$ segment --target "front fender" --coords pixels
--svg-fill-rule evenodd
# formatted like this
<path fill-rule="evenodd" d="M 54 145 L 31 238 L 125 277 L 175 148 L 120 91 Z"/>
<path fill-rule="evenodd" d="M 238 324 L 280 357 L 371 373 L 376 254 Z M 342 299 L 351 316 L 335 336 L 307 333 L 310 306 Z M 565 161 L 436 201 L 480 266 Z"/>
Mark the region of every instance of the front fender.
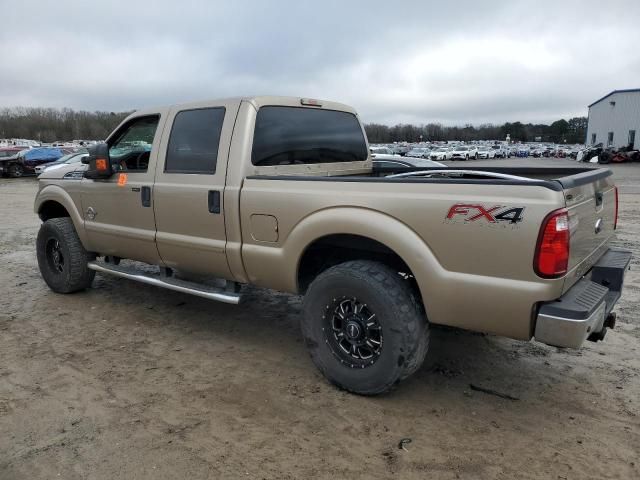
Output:
<path fill-rule="evenodd" d="M 68 212 L 83 246 L 87 247 L 87 242 L 83 216 L 68 192 L 59 186 L 54 184 L 50 184 L 43 187 L 38 193 L 34 202 L 34 212 L 39 215 L 43 205 L 49 201 L 53 201 L 62 205 Z"/>

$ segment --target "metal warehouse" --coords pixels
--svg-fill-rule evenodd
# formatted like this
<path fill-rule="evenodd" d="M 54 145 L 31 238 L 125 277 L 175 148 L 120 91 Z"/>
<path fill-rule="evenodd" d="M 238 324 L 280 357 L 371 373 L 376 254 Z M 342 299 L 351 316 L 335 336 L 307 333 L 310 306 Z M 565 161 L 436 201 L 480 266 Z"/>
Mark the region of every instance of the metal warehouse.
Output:
<path fill-rule="evenodd" d="M 636 89 L 615 90 L 589 105 L 587 134 L 586 143 L 591 144 L 603 143 L 606 147 L 620 148 L 630 146 L 635 149 L 640 148 L 640 142 L 637 137 L 640 133 L 640 88 Z"/>

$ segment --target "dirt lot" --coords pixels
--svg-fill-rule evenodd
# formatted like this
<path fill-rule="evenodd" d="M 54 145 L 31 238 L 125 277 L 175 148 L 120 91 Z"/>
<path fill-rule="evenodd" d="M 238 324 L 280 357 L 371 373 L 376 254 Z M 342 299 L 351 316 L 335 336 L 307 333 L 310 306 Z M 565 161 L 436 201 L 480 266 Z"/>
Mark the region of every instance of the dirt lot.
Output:
<path fill-rule="evenodd" d="M 640 479 L 640 267 L 640 165 L 613 165 L 621 190 L 621 218 L 617 243 L 633 249 L 636 255 L 619 308 L 619 326 L 603 342 L 574 351 L 451 330 L 435 330 L 427 363 L 418 374 L 385 397 L 366 398 L 350 395 L 330 387 L 314 368 L 301 341 L 298 326 L 300 298 L 249 288 L 243 306 L 229 306 L 99 275 L 91 291 L 62 297 L 49 291 L 39 276 L 33 247 L 39 222 L 31 210 L 37 182 L 33 179 L 0 180 L 0 480 L 53 478 L 82 479 L 265 478 L 269 479 L 360 478 L 447 479 L 451 478 Z M 470 389 L 470 383 L 513 395 L 519 400 L 509 400 Z M 399 440 L 412 438 L 405 451 L 398 448 Z M 560 162 L 535 159 L 536 164 Z"/>

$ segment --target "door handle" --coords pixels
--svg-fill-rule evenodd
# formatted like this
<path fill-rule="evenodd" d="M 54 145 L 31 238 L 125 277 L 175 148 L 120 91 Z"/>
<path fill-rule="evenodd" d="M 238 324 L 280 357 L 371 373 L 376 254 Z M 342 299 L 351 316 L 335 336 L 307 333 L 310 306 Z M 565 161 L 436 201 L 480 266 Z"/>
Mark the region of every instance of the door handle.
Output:
<path fill-rule="evenodd" d="M 151 205 L 151 188 L 148 186 L 142 186 L 141 189 L 141 198 L 142 206 L 145 207 L 150 207 Z"/>
<path fill-rule="evenodd" d="M 221 210 L 220 191 L 216 191 L 210 190 L 208 193 L 208 209 L 210 213 L 215 214 L 220 214 Z"/>

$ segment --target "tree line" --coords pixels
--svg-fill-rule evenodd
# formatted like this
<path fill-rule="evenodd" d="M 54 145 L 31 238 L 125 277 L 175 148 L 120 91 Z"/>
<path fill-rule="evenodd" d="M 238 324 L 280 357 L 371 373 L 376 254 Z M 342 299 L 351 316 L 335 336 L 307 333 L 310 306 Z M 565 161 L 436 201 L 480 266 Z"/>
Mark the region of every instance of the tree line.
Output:
<path fill-rule="evenodd" d="M 538 138 L 543 142 L 568 143 L 584 143 L 587 125 L 587 117 L 576 117 L 569 120 L 559 120 L 547 125 L 516 122 L 499 125 L 490 124 L 457 126 L 447 126 L 437 123 L 430 123 L 422 125 L 400 124 L 394 126 L 372 123 L 364 125 L 370 143 L 379 143 L 460 140 L 464 141 L 479 140 L 504 140 L 508 133 L 513 141 L 534 141 Z M 67 108 L 60 109 L 48 108 L 30 108 L 21 107 L 0 109 L 0 138 L 20 138 L 37 140 L 41 142 L 65 141 L 74 139 L 93 140 L 105 139 L 112 130 L 131 112 L 77 111 Z"/>
<path fill-rule="evenodd" d="M 86 140 L 104 140 L 108 135 L 130 112 L 77 111 L 67 108 L 60 109 L 50 108 L 31 108 L 20 107 L 0 109 L 0 138 L 13 138 L 30 139 L 47 143 L 55 141 Z"/>
<path fill-rule="evenodd" d="M 554 122 L 549 125 L 514 122 L 508 122 L 501 125 L 485 124 L 477 126 L 469 124 L 462 126 L 444 126 L 438 123 L 430 123 L 422 125 L 402 124 L 391 126 L 373 123 L 365 124 L 365 128 L 369 142 L 376 143 L 463 140 L 461 141 L 484 140 L 505 140 L 508 134 L 513 141 L 529 142 L 539 140 L 543 142 L 566 143 L 572 144 L 585 142 L 587 123 L 587 117 L 574 117 L 567 121 L 563 119 Z"/>

